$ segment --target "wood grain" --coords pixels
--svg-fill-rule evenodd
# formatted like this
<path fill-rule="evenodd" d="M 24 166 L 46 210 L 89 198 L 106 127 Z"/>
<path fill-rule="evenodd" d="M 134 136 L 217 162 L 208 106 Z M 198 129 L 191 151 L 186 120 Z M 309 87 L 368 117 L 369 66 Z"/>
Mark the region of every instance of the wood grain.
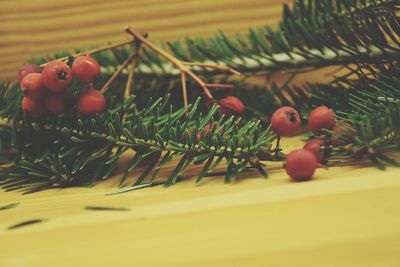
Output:
<path fill-rule="evenodd" d="M 291 183 L 281 167 L 281 163 L 269 164 L 270 178 L 266 180 L 249 173 L 233 184 L 225 185 L 222 177 L 210 177 L 198 186 L 194 182 L 194 175 L 198 170 L 192 168 L 185 175 L 186 180 L 170 188 L 157 187 L 113 196 L 104 196 L 116 190 L 117 178 L 105 181 L 92 188 L 72 188 L 60 190 L 52 190 L 25 196 L 15 193 L 0 193 L 0 206 L 11 203 L 20 203 L 16 208 L 0 211 L 0 266 L 139 266 L 350 266 L 400 266 L 400 207 L 399 203 L 400 185 L 400 168 L 389 168 L 386 172 L 367 165 L 358 165 L 318 170 L 313 182 Z M 301 138 L 283 139 L 285 152 L 302 145 Z M 8 226 L 34 219 L 46 219 L 43 222 L 7 231 Z M 86 210 L 87 206 L 125 208 L 129 211 L 104 211 Z M 173 163 L 159 175 L 167 175 L 173 167 Z"/>
<path fill-rule="evenodd" d="M 196 36 L 208 35 L 219 30 L 230 32 L 275 23 L 281 14 L 283 0 L 251 0 L 243 1 L 221 0 L 215 1 L 193 0 L 170 0 L 166 1 L 154 0 L 119 1 L 101 1 L 97 0 L 83 1 L 74 0 L 66 1 L 48 1 L 44 0 L 28 1 L 0 1 L 0 63 L 0 80 L 14 79 L 16 68 L 32 57 L 45 55 L 51 52 L 70 50 L 105 44 L 110 41 L 119 41 L 127 38 L 123 31 L 124 25 L 129 25 L 139 30 L 150 32 L 150 38 L 154 40 L 173 39 L 187 35 Z"/>

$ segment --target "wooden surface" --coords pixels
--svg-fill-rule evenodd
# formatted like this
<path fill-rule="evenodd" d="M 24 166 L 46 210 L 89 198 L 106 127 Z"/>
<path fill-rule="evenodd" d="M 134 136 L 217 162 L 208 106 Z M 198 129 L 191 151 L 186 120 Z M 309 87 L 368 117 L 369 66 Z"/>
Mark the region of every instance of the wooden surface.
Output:
<path fill-rule="evenodd" d="M 303 183 L 291 183 L 278 163 L 269 165 L 270 178 L 265 180 L 252 173 L 245 174 L 239 181 L 229 185 L 224 185 L 221 177 L 210 178 L 199 185 L 194 184 L 193 174 L 197 169 L 192 169 L 185 175 L 186 180 L 170 188 L 157 187 L 114 196 L 104 196 L 116 190 L 117 178 L 103 182 L 92 188 L 74 188 L 48 191 L 26 196 L 15 193 L 0 192 L 0 207 L 12 203 L 20 203 L 16 208 L 0 211 L 0 266 L 252 266 L 400 266 L 400 169 L 390 168 L 385 172 L 362 164 L 318 171 L 314 181 Z M 30 56 L 36 56 L 59 50 L 90 46 L 123 39 L 122 28 L 126 23 L 138 29 L 149 31 L 153 39 L 173 38 L 189 34 L 208 34 L 220 29 L 231 31 L 275 22 L 281 13 L 280 0 L 214 1 L 197 0 L 173 1 L 140 0 L 134 1 L 0 1 L 0 80 L 13 78 L 16 67 Z M 10 226 L 30 219 L 47 219 L 44 222 L 7 231 Z M 85 210 L 86 206 L 124 207 L 130 211 L 101 211 Z M 299 138 L 282 141 L 286 151 L 303 145 Z M 324 79 L 322 75 L 308 75 L 305 79 Z M 161 175 L 165 175 L 172 168 L 167 168 Z"/>
<path fill-rule="evenodd" d="M 0 266 L 253 266 L 400 266 L 400 168 L 394 168 L 384 171 L 361 165 L 318 170 L 314 181 L 302 183 L 291 183 L 279 164 L 270 164 L 270 176 L 267 180 L 248 174 L 237 182 L 229 185 L 224 185 L 221 177 L 211 178 L 196 186 L 192 174 L 196 171 L 192 169 L 184 176 L 188 179 L 170 188 L 157 187 L 113 196 L 104 195 L 116 191 L 117 179 L 108 180 L 92 188 L 75 188 L 60 190 L 52 190 L 23 197 L 17 193 L 0 193 L 0 205 L 19 203 L 18 207 L 0 212 Z M 48 219 L 41 223 L 12 230 L 5 230 L 10 226 L 30 219 Z M 129 211 L 101 211 L 85 210 L 87 206 L 129 208 Z M 284 141 L 286 151 L 301 145 L 299 137 Z"/>

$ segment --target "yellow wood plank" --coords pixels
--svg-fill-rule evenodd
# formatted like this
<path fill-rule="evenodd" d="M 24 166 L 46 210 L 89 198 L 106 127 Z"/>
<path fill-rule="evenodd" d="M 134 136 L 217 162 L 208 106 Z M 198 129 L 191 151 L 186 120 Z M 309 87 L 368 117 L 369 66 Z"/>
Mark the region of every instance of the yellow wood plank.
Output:
<path fill-rule="evenodd" d="M 0 266 L 46 266 L 53 264 L 60 266 L 133 266 L 294 266 L 386 266 L 398 266 L 400 262 L 398 250 L 400 243 L 400 208 L 398 204 L 400 191 L 400 168 L 393 168 L 383 171 L 362 164 L 318 170 L 314 181 L 302 183 L 291 183 L 279 163 L 269 164 L 270 178 L 265 180 L 250 173 L 243 175 L 239 181 L 229 185 L 224 185 L 221 177 L 208 178 L 203 184 L 195 185 L 193 177 L 197 170 L 193 168 L 184 176 L 188 179 L 170 188 L 157 187 L 114 196 L 104 196 L 116 190 L 117 178 L 111 179 L 91 188 L 72 188 L 60 190 L 51 190 L 22 197 L 17 193 L 0 193 L 0 206 L 18 201 L 19 207 L 1 212 L 0 229 Z M 49 219 L 42 223 L 13 230 L 6 230 L 8 226 L 27 220 L 39 218 Z M 128 207 L 130 211 L 98 211 L 84 210 L 86 206 Z M 286 151 L 302 145 L 301 138 L 283 139 Z M 159 175 L 165 176 L 172 169 L 172 165 Z"/>

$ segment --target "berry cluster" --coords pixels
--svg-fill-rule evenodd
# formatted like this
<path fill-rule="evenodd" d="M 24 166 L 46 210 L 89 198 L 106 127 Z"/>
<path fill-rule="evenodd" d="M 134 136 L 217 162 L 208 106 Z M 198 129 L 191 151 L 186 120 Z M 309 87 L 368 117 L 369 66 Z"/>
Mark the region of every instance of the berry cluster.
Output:
<path fill-rule="evenodd" d="M 305 181 L 311 179 L 316 169 L 326 162 L 328 154 L 328 149 L 330 145 L 336 146 L 345 145 L 351 141 L 347 138 L 343 138 L 344 131 L 355 131 L 347 121 L 343 122 L 339 125 L 336 125 L 336 116 L 334 111 L 325 106 L 320 106 L 311 111 L 308 120 L 308 129 L 314 134 L 315 138 L 307 142 L 302 149 L 296 149 L 288 154 L 284 165 L 287 173 L 294 181 Z M 293 108 L 285 106 L 280 108 L 273 113 L 271 120 L 272 129 L 276 132 L 278 136 L 290 136 L 295 134 L 299 129 L 301 125 L 301 118 L 298 112 Z"/>
<path fill-rule="evenodd" d="M 62 61 L 53 61 L 46 64 L 43 69 L 39 66 L 34 64 L 28 64 L 21 67 L 17 72 L 17 78 L 24 96 L 22 102 L 22 110 L 28 113 L 34 118 L 38 118 L 44 115 L 46 112 L 52 114 L 62 114 L 68 112 L 72 107 L 74 103 L 74 98 L 70 87 L 73 81 L 74 77 L 80 82 L 89 85 L 87 89 L 79 94 L 76 101 L 77 113 L 81 116 L 90 116 L 97 113 L 101 113 L 105 110 L 106 102 L 105 98 L 101 92 L 93 88 L 92 84 L 100 75 L 100 67 L 96 60 L 88 56 L 80 56 L 74 59 L 71 67 Z"/>

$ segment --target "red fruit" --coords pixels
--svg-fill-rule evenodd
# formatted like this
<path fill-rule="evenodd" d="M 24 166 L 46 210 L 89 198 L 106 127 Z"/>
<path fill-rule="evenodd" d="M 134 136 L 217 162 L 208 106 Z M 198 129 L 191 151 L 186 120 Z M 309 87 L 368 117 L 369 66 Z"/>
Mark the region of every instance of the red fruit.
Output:
<path fill-rule="evenodd" d="M 297 132 L 301 125 L 301 118 L 299 114 L 296 110 L 291 107 L 287 106 L 285 106 L 276 110 L 273 114 L 271 118 L 271 122 L 272 128 L 279 136 L 288 136 L 292 135 Z"/>
<path fill-rule="evenodd" d="M 96 78 L 100 76 L 100 67 L 96 60 L 88 56 L 81 56 L 77 58 L 73 61 L 72 67 L 72 71 L 79 81 L 83 83 L 92 83 Z"/>
<path fill-rule="evenodd" d="M 17 74 L 16 77 L 19 82 L 21 82 L 23 78 L 27 75 L 31 73 L 39 73 L 41 72 L 41 68 L 39 65 L 33 64 L 26 64 L 22 66 L 17 70 Z"/>
<path fill-rule="evenodd" d="M 92 88 L 89 89 L 81 93 L 78 98 L 77 110 L 79 115 L 86 116 L 90 116 L 95 114 L 104 112 L 106 104 L 106 102 L 105 98 L 101 92 L 96 90 Z"/>
<path fill-rule="evenodd" d="M 65 92 L 58 94 L 53 93 L 49 93 L 46 97 L 44 101 L 44 105 L 46 109 L 49 113 L 58 114 L 62 114 L 64 113 L 71 107 L 72 103 L 72 93 L 69 91 L 65 91 Z"/>
<path fill-rule="evenodd" d="M 332 110 L 325 106 L 320 106 L 311 111 L 308 121 L 308 127 L 311 132 L 315 135 L 319 136 L 325 133 L 324 129 L 331 130 L 335 125 L 335 114 Z"/>
<path fill-rule="evenodd" d="M 323 149 L 324 144 L 325 146 L 325 141 L 321 139 L 313 139 L 309 141 L 304 145 L 303 149 L 307 150 L 313 153 L 315 156 L 318 162 L 320 163 L 324 161 L 325 157 Z"/>
<path fill-rule="evenodd" d="M 333 132 L 331 136 L 331 142 L 333 146 L 340 146 L 349 144 L 351 141 L 351 134 L 355 133 L 356 131 L 351 125 L 350 123 L 346 122 L 342 125 L 337 125 L 333 128 Z"/>
<path fill-rule="evenodd" d="M 228 116 L 235 115 L 242 113 L 245 109 L 245 105 L 241 102 L 241 100 L 234 96 L 229 96 L 219 101 L 219 105 L 221 106 L 220 110 L 221 114 L 223 114 Z"/>
<path fill-rule="evenodd" d="M 25 112 L 30 113 L 30 114 L 33 118 L 37 118 L 41 116 L 43 113 L 43 109 L 42 105 L 39 101 L 30 99 L 31 98 L 25 97 L 22 100 L 21 107 L 22 105 L 22 110 Z"/>
<path fill-rule="evenodd" d="M 286 173 L 291 177 L 293 181 L 306 181 L 310 179 L 313 175 L 318 165 L 317 160 L 314 154 L 308 150 L 301 149 L 297 149 L 289 153 L 286 158 L 285 165 Z"/>
<path fill-rule="evenodd" d="M 44 86 L 42 82 L 42 74 L 38 73 L 28 73 L 22 80 L 20 84 L 22 90 L 24 94 L 27 98 L 34 99 L 39 99 L 42 97 L 44 90 Z"/>
<path fill-rule="evenodd" d="M 72 75 L 72 71 L 70 67 L 65 63 L 61 61 L 54 61 L 47 64 L 44 68 L 42 72 L 42 81 L 45 86 L 51 91 L 57 93 L 64 91 L 67 87 L 71 85 L 73 76 Z"/>

